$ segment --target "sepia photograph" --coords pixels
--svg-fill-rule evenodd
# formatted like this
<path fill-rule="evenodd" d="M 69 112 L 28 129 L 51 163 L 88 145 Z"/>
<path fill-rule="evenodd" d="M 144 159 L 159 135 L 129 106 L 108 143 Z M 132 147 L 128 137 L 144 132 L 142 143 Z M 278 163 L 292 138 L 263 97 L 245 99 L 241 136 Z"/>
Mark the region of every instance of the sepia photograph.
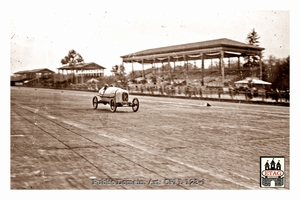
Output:
<path fill-rule="evenodd" d="M 146 197 L 150 191 L 179 192 L 185 190 L 196 192 L 193 196 L 207 195 L 220 198 L 217 193 L 230 196 L 234 199 L 253 191 L 260 192 L 259 196 L 285 196 L 296 186 L 290 181 L 295 177 L 291 171 L 291 164 L 297 157 L 291 147 L 297 138 L 293 137 L 291 127 L 290 95 L 292 86 L 290 69 L 292 5 L 288 0 L 285 6 L 277 3 L 269 6 L 254 0 L 258 6 L 234 5 L 242 3 L 235 1 L 218 2 L 190 1 L 88 1 L 63 1 L 59 2 L 19 1 L 10 10 L 9 35 L 9 64 L 10 82 L 8 93 L 9 133 L 5 139 L 8 152 L 8 190 L 16 197 L 22 190 L 47 191 L 65 191 L 75 190 L 84 191 L 83 198 L 91 194 L 98 196 L 112 191 L 116 194 L 123 191 L 137 192 L 136 197 Z M 182 198 L 190 193 L 177 193 Z"/>

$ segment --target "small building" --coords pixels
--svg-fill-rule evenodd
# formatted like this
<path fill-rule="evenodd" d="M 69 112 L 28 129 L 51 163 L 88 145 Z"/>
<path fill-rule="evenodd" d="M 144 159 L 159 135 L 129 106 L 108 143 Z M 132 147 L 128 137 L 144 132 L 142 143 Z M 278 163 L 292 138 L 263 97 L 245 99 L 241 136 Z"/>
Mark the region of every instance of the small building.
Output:
<path fill-rule="evenodd" d="M 55 72 L 46 68 L 41 68 L 39 69 L 27 70 L 19 71 L 14 73 L 14 76 L 11 76 L 11 86 L 16 85 L 23 85 L 23 83 L 25 83 L 29 81 L 43 79 L 49 79 L 54 77 L 52 76 L 56 73 Z"/>
<path fill-rule="evenodd" d="M 27 79 L 44 78 L 50 78 L 55 72 L 46 68 L 40 68 L 42 69 L 37 69 L 29 70 L 19 71 L 14 73 L 15 76 L 14 77 L 15 80 Z"/>
<path fill-rule="evenodd" d="M 106 68 L 93 62 L 89 62 L 91 63 L 83 63 L 71 65 L 66 65 L 59 68 L 58 69 L 58 73 L 61 74 L 72 74 L 76 76 L 87 76 L 100 77 L 104 76 L 104 69 L 106 69 Z"/>

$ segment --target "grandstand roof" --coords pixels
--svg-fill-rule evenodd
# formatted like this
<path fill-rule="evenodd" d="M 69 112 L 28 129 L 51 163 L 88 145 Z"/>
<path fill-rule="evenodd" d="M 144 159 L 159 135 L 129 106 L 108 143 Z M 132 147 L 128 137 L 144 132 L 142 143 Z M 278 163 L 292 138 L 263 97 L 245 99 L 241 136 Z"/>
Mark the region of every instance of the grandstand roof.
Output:
<path fill-rule="evenodd" d="M 13 74 L 22 74 L 37 73 L 55 73 L 55 72 L 46 68 L 39 68 L 41 69 L 26 70 L 16 72 Z"/>
<path fill-rule="evenodd" d="M 232 40 L 225 38 L 219 39 L 206 41 L 169 46 L 150 49 L 144 50 L 129 54 L 121 56 L 124 62 L 154 63 L 154 61 L 159 62 L 174 61 L 191 60 L 200 59 L 202 54 L 207 58 L 219 58 L 221 50 L 223 52 L 225 57 L 232 57 L 254 55 L 259 55 L 264 48 Z"/>
<path fill-rule="evenodd" d="M 106 68 L 93 62 L 89 62 L 91 63 L 83 63 L 72 65 L 66 65 L 59 68 L 57 69 L 62 70 L 64 69 L 69 70 L 89 70 L 102 69 L 106 69 Z"/>

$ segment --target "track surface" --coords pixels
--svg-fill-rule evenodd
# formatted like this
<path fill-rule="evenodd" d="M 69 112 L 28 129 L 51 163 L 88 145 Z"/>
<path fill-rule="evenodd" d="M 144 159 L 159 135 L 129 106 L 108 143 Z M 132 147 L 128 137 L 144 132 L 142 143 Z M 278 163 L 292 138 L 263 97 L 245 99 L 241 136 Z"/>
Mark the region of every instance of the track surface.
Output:
<path fill-rule="evenodd" d="M 195 100 L 137 96 L 140 101 L 140 109 L 135 114 L 130 107 L 118 108 L 116 113 L 111 113 L 108 105 L 99 105 L 97 110 L 92 109 L 92 98 L 96 93 L 77 91 L 72 91 L 11 87 L 11 189 L 161 189 L 191 189 L 195 190 L 210 189 L 260 189 L 259 183 L 260 179 L 260 156 L 274 155 L 285 156 L 285 167 L 286 185 L 285 189 L 289 189 L 290 146 L 289 141 L 289 108 L 285 107 L 241 104 L 236 103 L 208 102 L 213 105 L 207 108 L 203 101 Z M 174 183 L 168 179 L 174 179 Z"/>

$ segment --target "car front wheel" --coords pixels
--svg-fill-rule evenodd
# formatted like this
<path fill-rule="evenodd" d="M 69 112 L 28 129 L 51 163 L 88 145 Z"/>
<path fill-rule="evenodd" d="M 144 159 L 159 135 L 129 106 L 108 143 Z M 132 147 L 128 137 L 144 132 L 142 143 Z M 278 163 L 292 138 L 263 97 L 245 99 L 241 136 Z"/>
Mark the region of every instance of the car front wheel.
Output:
<path fill-rule="evenodd" d="M 111 112 L 116 112 L 116 109 L 117 107 L 115 99 L 111 99 L 110 102 L 110 106 Z"/>
<path fill-rule="evenodd" d="M 139 100 L 136 98 L 134 98 L 132 102 L 132 110 L 135 112 L 137 112 L 139 108 Z"/>

